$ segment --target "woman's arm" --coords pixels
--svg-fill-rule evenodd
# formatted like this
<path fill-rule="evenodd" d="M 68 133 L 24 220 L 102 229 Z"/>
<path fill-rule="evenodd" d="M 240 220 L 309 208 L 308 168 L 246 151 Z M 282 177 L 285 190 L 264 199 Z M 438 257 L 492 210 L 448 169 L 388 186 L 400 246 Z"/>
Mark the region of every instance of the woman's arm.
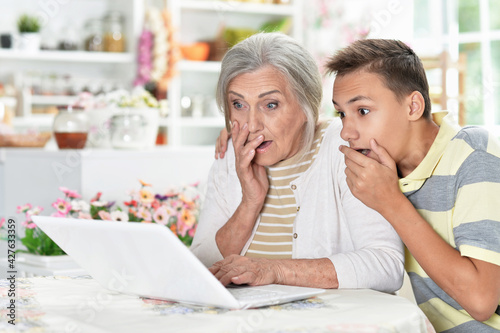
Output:
<path fill-rule="evenodd" d="M 249 134 L 248 124 L 246 124 L 240 129 L 238 122 L 234 121 L 232 132 L 235 160 L 235 164 L 236 172 L 242 188 L 242 198 L 240 204 L 232 216 L 222 228 L 217 232 L 216 239 L 219 249 L 224 257 L 233 254 L 239 254 L 251 235 L 259 214 L 263 206 L 269 186 L 267 173 L 264 167 L 253 162 L 256 152 L 256 148 L 262 143 L 263 137 L 261 136 L 247 142 Z"/>
<path fill-rule="evenodd" d="M 219 279 L 222 284 L 226 285 L 230 283 L 255 285 L 276 284 L 322 288 L 338 288 L 338 282 L 334 266 L 329 259 L 325 258 L 317 259 L 276 259 L 254 258 L 245 257 L 237 255 L 232 255 L 217 263 L 210 267 L 210 271 Z"/>
<path fill-rule="evenodd" d="M 216 161 L 210 173 L 206 197 L 200 215 L 200 222 L 193 241 L 192 250 L 206 265 L 210 265 L 228 255 L 240 253 L 252 234 L 256 222 L 263 205 L 269 185 L 265 168 L 252 162 L 256 148 L 262 141 L 262 137 L 258 137 L 246 143 L 249 132 L 246 125 L 240 130 L 238 122 L 233 122 L 232 147 L 231 155 L 224 160 Z M 237 178 L 233 177 L 229 180 L 227 179 L 229 174 L 233 175 L 236 170 Z M 234 189 L 239 192 L 237 193 L 227 191 Z M 235 205 L 236 200 L 240 201 Z"/>

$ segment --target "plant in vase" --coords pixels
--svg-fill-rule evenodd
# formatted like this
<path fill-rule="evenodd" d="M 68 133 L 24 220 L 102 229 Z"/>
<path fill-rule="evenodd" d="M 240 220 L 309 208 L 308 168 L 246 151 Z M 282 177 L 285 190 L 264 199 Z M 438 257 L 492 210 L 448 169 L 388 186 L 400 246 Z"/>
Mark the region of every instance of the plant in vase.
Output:
<path fill-rule="evenodd" d="M 41 42 L 40 31 L 41 25 L 39 19 L 35 16 L 31 16 L 27 14 L 23 14 L 18 18 L 17 23 L 18 30 L 20 34 L 19 48 L 23 50 L 30 51 L 39 51 Z"/>

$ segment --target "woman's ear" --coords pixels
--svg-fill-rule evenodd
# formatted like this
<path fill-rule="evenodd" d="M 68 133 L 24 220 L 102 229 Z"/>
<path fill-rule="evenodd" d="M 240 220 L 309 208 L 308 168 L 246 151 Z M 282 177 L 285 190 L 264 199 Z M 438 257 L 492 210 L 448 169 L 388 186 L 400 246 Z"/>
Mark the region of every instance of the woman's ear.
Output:
<path fill-rule="evenodd" d="M 409 95 L 407 100 L 409 101 L 409 112 L 408 114 L 409 120 L 413 120 L 413 121 L 417 120 L 421 118 L 424 112 L 425 108 L 425 101 L 422 94 L 418 91 L 414 91 Z"/>

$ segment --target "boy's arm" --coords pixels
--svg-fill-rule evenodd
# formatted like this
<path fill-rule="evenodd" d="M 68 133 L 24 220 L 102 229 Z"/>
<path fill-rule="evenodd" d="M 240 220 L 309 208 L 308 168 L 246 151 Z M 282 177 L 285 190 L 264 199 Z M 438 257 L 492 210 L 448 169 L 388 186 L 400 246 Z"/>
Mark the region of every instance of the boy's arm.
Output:
<path fill-rule="evenodd" d="M 391 204 L 386 204 L 384 208 L 379 207 L 379 211 L 393 226 L 411 253 L 432 280 L 451 297 L 457 301 L 473 318 L 479 321 L 485 321 L 496 311 L 500 297 L 500 266 L 480 260 L 463 256 L 459 252 L 444 241 L 421 216 L 405 196 L 401 192 L 398 197 L 390 198 Z"/>
<path fill-rule="evenodd" d="M 396 167 L 395 163 L 385 151 L 377 152 L 381 159 L 381 163 L 367 157 L 347 147 L 341 147 L 341 151 L 345 154 L 347 182 L 353 194 L 368 206 L 376 210 L 391 223 L 409 250 L 431 279 L 450 296 L 456 300 L 473 318 L 479 321 L 487 320 L 496 310 L 500 297 L 500 266 L 464 256 L 444 241 L 420 215 L 410 202 L 399 189 Z"/>

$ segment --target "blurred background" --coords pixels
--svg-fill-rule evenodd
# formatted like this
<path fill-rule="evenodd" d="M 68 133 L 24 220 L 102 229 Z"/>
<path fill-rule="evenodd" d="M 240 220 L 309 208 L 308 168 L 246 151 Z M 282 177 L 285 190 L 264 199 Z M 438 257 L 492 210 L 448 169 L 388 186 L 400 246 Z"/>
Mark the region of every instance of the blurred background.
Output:
<path fill-rule="evenodd" d="M 424 61 L 431 85 L 434 111 L 445 110 L 455 113 L 461 125 L 472 124 L 486 126 L 498 136 L 500 132 L 500 115 L 498 86 L 500 70 L 500 15 L 500 2 L 492 0 L 415 0 L 411 1 L 385 0 L 264 0 L 242 1 L 182 0 L 18 0 L 0 2 L 0 134 L 34 135 L 53 131 L 55 116 L 68 106 L 78 104 L 89 111 L 89 135 L 95 139 L 86 146 L 113 146 L 110 137 L 112 133 L 98 133 L 100 129 L 112 130 L 110 109 L 125 107 L 152 107 L 158 109 L 157 135 L 154 144 L 179 147 L 212 145 L 224 123 L 215 105 L 214 91 L 221 58 L 231 45 L 257 31 L 282 31 L 294 37 L 311 51 L 321 68 L 324 60 L 338 49 L 359 38 L 398 38 L 412 46 Z M 330 99 L 332 77 L 325 77 L 325 99 L 323 113 L 333 115 Z M 1 146 L 17 146 L 13 142 L 0 141 Z M 150 93 L 155 100 L 141 103 L 148 98 Z"/>

